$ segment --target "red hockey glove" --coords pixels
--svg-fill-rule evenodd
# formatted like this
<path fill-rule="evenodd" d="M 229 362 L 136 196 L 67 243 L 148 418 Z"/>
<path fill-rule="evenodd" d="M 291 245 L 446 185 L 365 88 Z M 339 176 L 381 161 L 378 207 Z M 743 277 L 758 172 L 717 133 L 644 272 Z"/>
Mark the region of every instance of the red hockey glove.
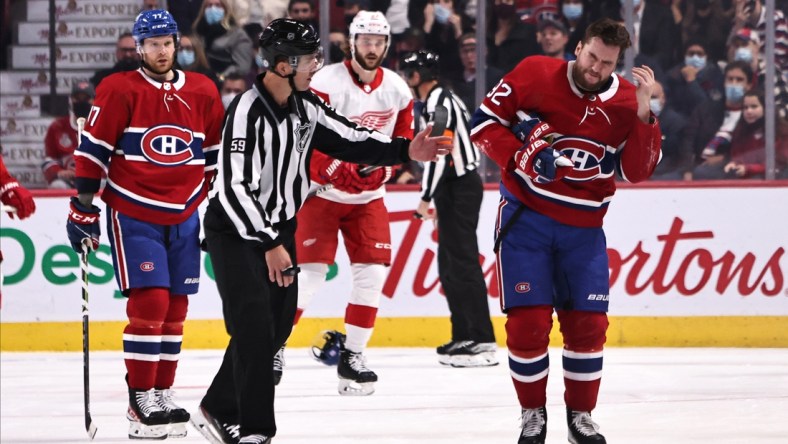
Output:
<path fill-rule="evenodd" d="M 562 179 L 572 170 L 573 164 L 571 160 L 549 146 L 551 145 L 543 139 L 537 136 L 536 140 L 525 145 L 515 153 L 514 159 L 515 163 L 515 172 L 522 175 L 524 174 L 532 180 L 538 183 L 547 183 Z"/>
<path fill-rule="evenodd" d="M 392 167 L 382 167 L 372 171 L 365 175 L 359 174 L 358 182 L 359 188 L 363 191 L 376 190 L 391 178 L 392 171 Z"/>
<path fill-rule="evenodd" d="M 100 229 L 99 218 L 100 210 L 97 206 L 92 205 L 88 208 L 81 203 L 77 197 L 71 197 L 70 205 L 70 209 L 67 221 L 67 234 L 72 247 L 78 253 L 82 253 L 82 244 L 85 240 L 89 240 L 88 244 L 88 248 L 94 251 L 99 248 Z"/>
<path fill-rule="evenodd" d="M 28 190 L 20 185 L 17 181 L 14 180 L 7 183 L 0 188 L 0 202 L 5 205 L 15 208 L 17 212 L 8 212 L 9 216 L 13 219 L 15 214 L 21 219 L 25 219 L 34 213 L 36 208 L 32 196 Z"/>
<path fill-rule="evenodd" d="M 359 194 L 362 190 L 358 185 L 359 176 L 356 171 L 356 165 L 351 163 L 343 162 L 332 158 L 331 161 L 321 168 L 321 178 L 325 181 L 333 185 L 336 189 L 353 194 Z"/>

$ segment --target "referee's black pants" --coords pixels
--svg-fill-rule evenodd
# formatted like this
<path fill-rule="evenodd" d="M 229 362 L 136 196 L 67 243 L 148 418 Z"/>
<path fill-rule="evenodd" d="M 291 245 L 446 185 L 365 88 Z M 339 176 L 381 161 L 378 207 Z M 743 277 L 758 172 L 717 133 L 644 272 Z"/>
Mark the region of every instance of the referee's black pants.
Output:
<path fill-rule="evenodd" d="M 452 340 L 456 341 L 495 342 L 487 298 L 487 289 L 479 259 L 479 252 L 476 232 L 483 195 L 483 185 L 479 174 L 474 170 L 458 177 L 454 176 L 445 178 L 434 195 L 434 203 L 438 216 L 438 264 L 439 278 L 444 291 L 451 315 L 452 333 Z"/>
<path fill-rule="evenodd" d="M 276 428 L 274 406 L 275 386 L 273 376 L 273 357 L 291 333 L 297 302 L 297 278 L 287 289 L 269 281 L 264 249 L 260 243 L 241 238 L 221 210 L 209 206 L 204 219 L 206 238 L 218 289 L 222 302 L 225 326 L 230 338 L 221 366 L 202 401 L 203 408 L 223 422 L 240 425 L 241 436 L 252 434 L 276 435 Z M 284 245 L 295 265 L 294 237 L 288 232 Z"/>

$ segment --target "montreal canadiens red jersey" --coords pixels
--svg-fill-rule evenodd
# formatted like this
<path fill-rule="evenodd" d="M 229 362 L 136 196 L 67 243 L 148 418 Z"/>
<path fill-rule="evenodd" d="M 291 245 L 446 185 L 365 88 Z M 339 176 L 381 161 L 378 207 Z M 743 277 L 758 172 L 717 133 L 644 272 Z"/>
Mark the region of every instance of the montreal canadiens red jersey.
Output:
<path fill-rule="evenodd" d="M 379 67 L 373 82 L 366 84 L 358 81 L 358 77 L 352 69 L 350 61 L 328 65 L 316 74 L 311 83 L 312 90 L 339 112 L 358 125 L 373 129 L 391 137 L 413 138 L 413 106 L 412 93 L 404 80 L 391 70 Z M 353 194 L 334 189 L 321 193 L 318 197 L 338 202 L 353 204 L 366 203 L 384 196 L 385 186 L 381 185 L 378 189 Z M 318 165 L 322 163 L 315 160 L 329 157 L 316 150 L 310 165 Z M 318 186 L 322 184 L 318 171 L 312 170 L 311 181 Z"/>
<path fill-rule="evenodd" d="M 513 70 L 505 76 L 487 96 L 474 116 L 472 141 L 502 168 L 502 185 L 513 195 L 528 207 L 567 225 L 593 227 L 601 226 L 604 215 L 615 191 L 615 172 L 629 182 L 643 181 L 651 175 L 660 157 L 661 134 L 656 118 L 652 115 L 651 123 L 643 123 L 637 116 L 636 87 L 614 73 L 609 87 L 597 94 L 582 93 L 572 79 L 573 61 L 568 62 L 541 56 L 533 56 L 525 59 Z M 509 129 L 520 120 L 517 116 L 518 111 L 537 116 L 554 127 L 559 135 L 551 146 L 574 162 L 573 170 L 564 179 L 545 184 L 532 181 L 526 176 L 515 174 L 514 155 L 523 145 Z"/>
<path fill-rule="evenodd" d="M 42 166 L 43 173 L 48 183 L 52 182 L 56 179 L 59 172 L 65 169 L 74 169 L 73 154 L 77 146 L 77 127 L 70 113 L 69 115 L 57 118 L 52 122 L 47 131 L 45 138 L 45 153 L 46 157 Z"/>
<path fill-rule="evenodd" d="M 208 190 L 206 179 L 216 167 L 224 109 L 215 86 L 208 78 L 198 73 L 178 71 L 172 81 L 159 82 L 138 70 L 114 74 L 102 80 L 82 135 L 80 145 L 75 154 L 77 178 L 99 179 L 106 174 L 107 180 L 102 199 L 116 211 L 137 219 L 152 223 L 168 225 L 184 222 L 196 209 Z"/>

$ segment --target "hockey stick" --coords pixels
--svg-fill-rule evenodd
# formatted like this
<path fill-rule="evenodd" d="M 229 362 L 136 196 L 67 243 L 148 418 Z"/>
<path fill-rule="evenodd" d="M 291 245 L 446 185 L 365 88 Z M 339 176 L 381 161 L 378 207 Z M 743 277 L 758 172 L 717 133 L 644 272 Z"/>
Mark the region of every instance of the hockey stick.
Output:
<path fill-rule="evenodd" d="M 97 432 L 97 428 L 93 422 L 90 411 L 89 366 L 89 318 L 88 303 L 89 299 L 88 290 L 88 261 L 89 251 L 87 242 L 92 242 L 88 239 L 82 243 L 82 250 L 80 263 L 81 267 L 82 291 L 82 315 L 83 357 L 83 381 L 84 411 L 85 427 L 90 439 L 93 440 Z M 78 144 L 81 143 L 81 139 L 86 119 L 81 117 L 77 119 L 78 139 Z"/>
<path fill-rule="evenodd" d="M 88 255 L 89 255 L 87 243 L 83 242 L 82 246 L 81 261 L 82 295 L 82 316 L 83 354 L 83 381 L 84 403 L 84 414 L 86 430 L 90 439 L 93 440 L 97 432 L 97 428 L 93 422 L 90 411 L 89 368 L 89 321 L 88 302 L 89 298 L 88 291 Z"/>
<path fill-rule="evenodd" d="M 437 105 L 434 113 L 433 126 L 429 136 L 432 137 L 442 136 L 446 128 L 448 117 L 448 110 L 443 105 Z M 313 190 L 308 193 L 305 200 L 328 191 L 334 188 L 334 184 L 326 184 Z M 364 177 L 378 169 L 382 166 L 368 166 L 359 170 L 359 176 Z"/>

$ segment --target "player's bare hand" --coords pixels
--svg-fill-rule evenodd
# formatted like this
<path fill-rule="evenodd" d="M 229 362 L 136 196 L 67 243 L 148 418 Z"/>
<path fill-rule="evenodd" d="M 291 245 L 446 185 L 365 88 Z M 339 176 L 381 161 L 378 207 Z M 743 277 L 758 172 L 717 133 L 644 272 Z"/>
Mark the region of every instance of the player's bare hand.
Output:
<path fill-rule="evenodd" d="M 418 133 L 410 143 L 409 152 L 409 157 L 413 160 L 424 162 L 435 161 L 439 157 L 447 154 L 451 151 L 452 145 L 452 138 L 444 136 L 429 137 L 433 125 L 429 124 L 425 129 Z"/>
<path fill-rule="evenodd" d="M 265 257 L 268 268 L 268 277 L 271 282 L 275 282 L 281 287 L 287 287 L 292 284 L 294 280 L 294 276 L 284 273 L 284 271 L 292 267 L 293 265 L 289 254 L 282 245 L 278 246 L 265 252 Z"/>
<path fill-rule="evenodd" d="M 637 86 L 636 94 L 638 105 L 638 111 L 637 113 L 642 122 L 647 123 L 649 122 L 650 112 L 649 104 L 656 80 L 653 72 L 651 68 L 643 64 L 641 67 L 632 67 L 632 74 Z"/>

